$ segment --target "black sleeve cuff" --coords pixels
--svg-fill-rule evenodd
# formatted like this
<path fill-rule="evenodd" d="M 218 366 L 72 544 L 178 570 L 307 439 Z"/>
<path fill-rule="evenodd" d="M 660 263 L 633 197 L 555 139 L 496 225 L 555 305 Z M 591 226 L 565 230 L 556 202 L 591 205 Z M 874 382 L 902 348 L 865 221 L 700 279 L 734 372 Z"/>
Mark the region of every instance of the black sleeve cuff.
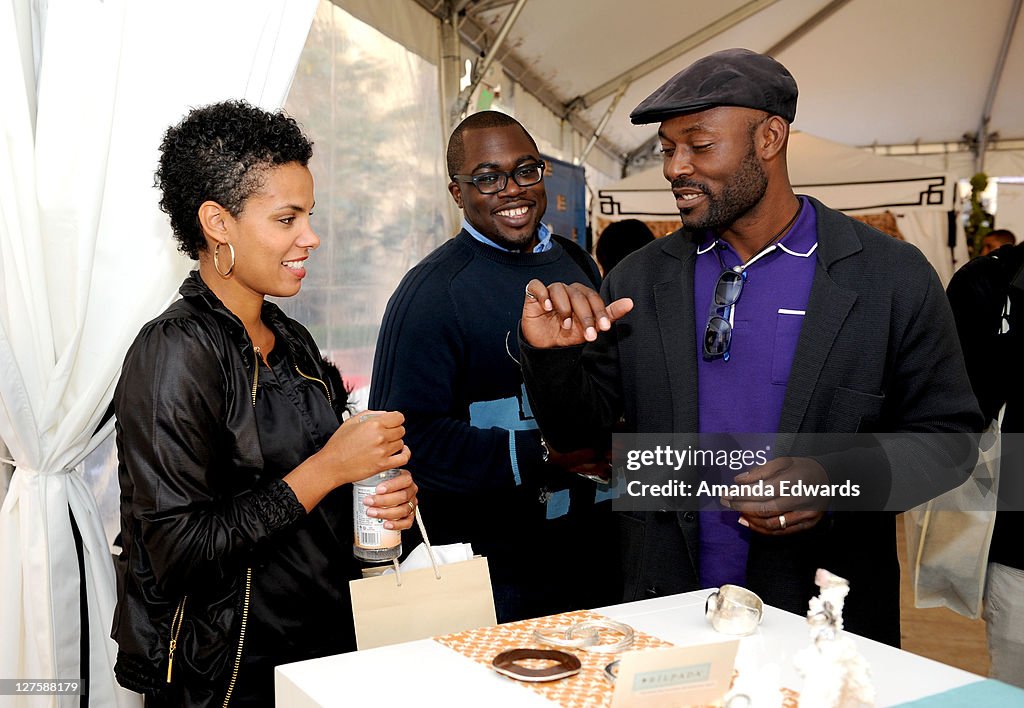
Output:
<path fill-rule="evenodd" d="M 266 528 L 271 533 L 288 527 L 295 523 L 305 515 L 305 510 L 288 484 L 279 479 L 273 481 L 265 487 L 255 492 L 252 499 L 253 508 Z"/>

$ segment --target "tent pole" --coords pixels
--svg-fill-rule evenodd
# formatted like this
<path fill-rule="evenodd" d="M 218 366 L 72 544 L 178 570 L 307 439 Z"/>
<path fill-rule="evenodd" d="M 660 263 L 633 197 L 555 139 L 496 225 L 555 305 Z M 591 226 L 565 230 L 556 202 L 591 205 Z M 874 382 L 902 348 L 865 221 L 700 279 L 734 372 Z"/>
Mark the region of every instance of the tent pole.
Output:
<path fill-rule="evenodd" d="M 622 176 L 625 177 L 637 170 L 641 170 L 647 167 L 649 163 L 653 161 L 655 150 L 660 147 L 660 137 L 654 134 L 652 137 L 626 155 L 624 167 Z"/>
<path fill-rule="evenodd" d="M 577 166 L 583 163 L 597 142 L 610 119 L 624 95 L 630 85 L 629 81 L 623 83 L 614 97 L 598 124 L 582 152 L 573 162 Z"/>
<path fill-rule="evenodd" d="M 985 103 L 980 118 L 976 144 L 975 167 L 975 173 L 983 172 L 986 151 L 989 139 L 988 130 L 991 116 L 991 112 L 1004 68 L 1010 45 L 1015 31 L 1023 0 L 1014 0 L 1009 16 L 1000 51 L 994 67 Z"/>
<path fill-rule="evenodd" d="M 454 127 L 456 117 L 450 111 L 450 107 L 455 106 L 459 93 L 459 83 L 462 72 L 460 45 L 458 29 L 458 2 L 446 0 L 444 4 L 444 15 L 440 23 L 440 86 L 442 113 L 441 119 L 443 136 L 446 140 Z"/>
<path fill-rule="evenodd" d="M 450 107 L 454 106 L 458 98 L 460 80 L 462 73 L 461 46 L 459 31 L 459 9 L 464 3 L 459 0 L 444 0 L 444 16 L 440 21 L 440 43 L 439 82 L 442 140 L 446 143 L 458 120 L 450 111 Z M 455 229 L 461 220 L 460 211 L 453 200 L 447 200 L 447 221 L 448 233 Z"/>
<path fill-rule="evenodd" d="M 773 57 L 793 44 L 823 22 L 836 11 L 849 2 L 849 0 L 833 0 L 795 29 L 765 51 L 764 53 Z"/>
<path fill-rule="evenodd" d="M 472 81 L 470 85 L 461 91 L 452 109 L 452 123 L 457 120 L 467 108 L 472 94 L 476 89 L 496 57 L 499 50 L 503 45 L 508 34 L 526 3 L 526 0 L 517 0 L 516 4 L 510 11 L 498 32 L 492 44 L 483 58 L 478 68 L 474 68 Z"/>

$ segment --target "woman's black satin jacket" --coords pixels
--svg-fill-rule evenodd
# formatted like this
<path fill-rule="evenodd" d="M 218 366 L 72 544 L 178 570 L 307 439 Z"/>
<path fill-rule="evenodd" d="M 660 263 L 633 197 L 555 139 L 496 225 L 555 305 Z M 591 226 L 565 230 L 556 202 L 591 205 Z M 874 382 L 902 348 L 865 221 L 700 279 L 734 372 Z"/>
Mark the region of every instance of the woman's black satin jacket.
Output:
<path fill-rule="evenodd" d="M 305 511 L 284 481 L 262 477 L 263 461 L 254 410 L 258 371 L 256 350 L 241 324 L 193 271 L 179 288 L 182 298 L 142 328 L 126 357 L 114 396 L 119 467 L 122 549 L 117 560 L 119 596 L 111 633 L 119 648 L 114 672 L 121 685 L 155 698 L 171 695 L 187 705 L 221 704 L 233 688 L 242 654 L 252 566 L 261 542 L 301 519 Z M 343 402 L 346 394 L 334 391 L 311 335 L 272 303 L 264 303 L 262 317 L 277 332 L 277 346 L 286 345 L 301 375 L 321 381 L 331 402 Z M 189 677 L 182 688 L 181 675 Z"/>

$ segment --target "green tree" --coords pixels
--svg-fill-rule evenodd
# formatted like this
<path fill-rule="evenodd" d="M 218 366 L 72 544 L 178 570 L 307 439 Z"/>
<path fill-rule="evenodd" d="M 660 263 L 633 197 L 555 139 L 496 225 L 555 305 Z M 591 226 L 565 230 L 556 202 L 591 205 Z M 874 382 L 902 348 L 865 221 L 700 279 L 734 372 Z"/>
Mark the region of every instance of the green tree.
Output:
<path fill-rule="evenodd" d="M 315 143 L 312 167 L 317 197 L 313 223 L 323 242 L 313 260 L 301 296 L 280 302 L 287 312 L 307 325 L 321 346 L 339 359 L 347 377 L 367 378 L 380 320 L 388 298 L 406 271 L 450 235 L 444 227 L 446 193 L 436 67 L 357 21 L 329 2 L 320 3 L 285 106 Z"/>
<path fill-rule="evenodd" d="M 971 259 L 980 253 L 984 237 L 993 230 L 994 216 L 985 210 L 982 200 L 982 194 L 988 186 L 988 176 L 983 173 L 977 173 L 971 178 L 970 183 L 972 190 L 970 198 L 970 209 L 965 225 L 965 232 Z"/>

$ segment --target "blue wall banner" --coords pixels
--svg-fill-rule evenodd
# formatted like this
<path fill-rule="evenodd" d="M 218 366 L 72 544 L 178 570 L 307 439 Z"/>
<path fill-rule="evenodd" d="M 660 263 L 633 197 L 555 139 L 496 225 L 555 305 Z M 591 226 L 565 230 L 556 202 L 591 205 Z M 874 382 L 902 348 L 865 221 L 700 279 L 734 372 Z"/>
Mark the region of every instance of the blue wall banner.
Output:
<path fill-rule="evenodd" d="M 556 234 L 575 240 L 580 246 L 586 249 L 586 223 L 585 172 L 583 167 L 550 157 L 542 155 L 546 168 L 544 179 L 548 202 L 547 210 L 542 221 L 550 226 Z"/>

